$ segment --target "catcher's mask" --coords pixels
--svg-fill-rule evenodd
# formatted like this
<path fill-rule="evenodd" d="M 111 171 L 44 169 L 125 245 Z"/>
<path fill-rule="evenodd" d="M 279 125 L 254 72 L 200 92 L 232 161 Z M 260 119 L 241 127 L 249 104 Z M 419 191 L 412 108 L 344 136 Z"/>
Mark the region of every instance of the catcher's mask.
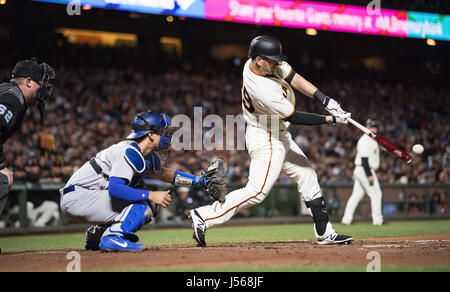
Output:
<path fill-rule="evenodd" d="M 167 151 L 171 145 L 173 132 L 170 126 L 171 122 L 170 118 L 165 114 L 160 114 L 149 112 L 139 113 L 131 124 L 132 131 L 127 137 L 127 139 L 137 139 L 141 137 L 150 133 L 155 133 L 161 136 L 159 144 L 159 149 L 162 151 Z"/>
<path fill-rule="evenodd" d="M 29 60 L 22 60 L 17 63 L 14 68 L 11 74 L 11 78 L 20 78 L 18 77 L 30 78 L 38 84 L 40 85 L 36 95 L 38 102 L 37 106 L 39 110 L 41 117 L 41 126 L 44 123 L 45 105 L 46 100 L 50 97 L 53 87 L 52 80 L 55 80 L 56 74 L 53 68 L 45 62 L 41 61 L 36 58 L 33 58 Z"/>

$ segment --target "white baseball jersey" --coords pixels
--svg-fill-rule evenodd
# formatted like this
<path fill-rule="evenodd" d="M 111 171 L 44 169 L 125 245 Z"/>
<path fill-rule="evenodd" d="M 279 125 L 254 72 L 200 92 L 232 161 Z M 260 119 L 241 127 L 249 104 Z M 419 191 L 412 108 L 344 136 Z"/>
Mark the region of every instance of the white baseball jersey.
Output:
<path fill-rule="evenodd" d="M 242 94 L 243 100 L 243 115 L 249 125 L 263 128 L 269 130 L 286 130 L 290 123 L 282 120 L 285 118 L 291 116 L 294 112 L 295 95 L 291 87 L 284 79 L 288 77 L 293 72 L 291 66 L 283 61 L 281 66 L 277 66 L 275 73 L 271 76 L 262 76 L 252 71 L 250 67 L 251 59 L 249 59 L 244 66 Z M 272 119 L 277 122 L 275 125 L 271 123 Z"/>
<path fill-rule="evenodd" d="M 353 174 L 354 182 L 352 193 L 347 203 L 342 220 L 342 223 L 347 224 L 352 224 L 354 213 L 359 203 L 367 192 L 371 202 L 371 210 L 372 220 L 374 225 L 380 225 L 383 223 L 382 206 L 382 192 L 381 187 L 375 172 L 379 168 L 380 162 L 380 156 L 378 143 L 368 136 L 364 134 L 359 140 L 357 144 L 357 154 L 355 160 L 355 169 Z M 371 185 L 362 165 L 362 157 L 367 157 L 374 181 Z"/>
<path fill-rule="evenodd" d="M 286 130 L 290 123 L 282 120 L 294 113 L 295 95 L 288 83 L 283 80 L 291 75 L 293 71 L 290 65 L 284 61 L 277 69 L 273 76 L 261 76 L 250 69 L 251 60 L 248 60 L 244 66 L 242 95 L 243 101 L 243 114 L 247 122 L 246 137 L 246 144 L 251 160 L 249 170 L 248 184 L 244 187 L 227 194 L 225 203 L 217 202 L 195 209 L 204 221 L 207 229 L 226 222 L 241 210 L 260 203 L 266 198 L 277 181 L 282 171 L 297 185 L 298 194 L 305 203 L 321 197 L 322 193 L 317 176 L 308 159 L 297 144 L 293 141 L 290 133 Z M 328 221 L 325 233 L 320 235 L 316 234 L 317 238 L 322 240 L 334 232 L 332 225 Z"/>
<path fill-rule="evenodd" d="M 355 163 L 355 166 L 362 166 L 362 157 L 368 157 L 369 167 L 372 169 L 377 170 L 380 165 L 380 150 L 377 142 L 375 141 L 367 135 L 364 134 L 359 140 L 357 144 L 357 152 L 354 163 Z"/>

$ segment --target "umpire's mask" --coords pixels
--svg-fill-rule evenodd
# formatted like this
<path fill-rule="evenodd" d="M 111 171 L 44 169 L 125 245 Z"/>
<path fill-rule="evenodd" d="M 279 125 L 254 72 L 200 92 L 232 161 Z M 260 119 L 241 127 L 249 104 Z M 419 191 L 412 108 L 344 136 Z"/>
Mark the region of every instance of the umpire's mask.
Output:
<path fill-rule="evenodd" d="M 38 101 L 37 107 L 38 107 L 41 117 L 41 126 L 44 123 L 45 105 L 46 100 L 50 97 L 53 88 L 53 84 L 51 82 L 56 78 L 56 74 L 53 68 L 45 62 L 41 61 L 36 58 L 33 58 L 29 60 L 22 60 L 17 63 L 14 68 L 11 75 L 12 78 L 28 77 L 40 85 L 40 87 L 37 92 L 36 97 Z"/>

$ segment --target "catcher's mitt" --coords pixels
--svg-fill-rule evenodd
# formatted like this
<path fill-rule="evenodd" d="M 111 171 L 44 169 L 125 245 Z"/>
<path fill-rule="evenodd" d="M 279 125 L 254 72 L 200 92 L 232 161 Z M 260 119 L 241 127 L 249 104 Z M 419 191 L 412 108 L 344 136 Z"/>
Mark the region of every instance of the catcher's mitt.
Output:
<path fill-rule="evenodd" d="M 222 159 L 218 159 L 209 164 L 209 165 L 206 169 L 201 172 L 201 181 L 207 182 L 203 186 L 206 192 L 216 200 L 217 200 L 221 203 L 225 202 L 227 192 L 225 180 L 226 170 L 226 164 Z"/>

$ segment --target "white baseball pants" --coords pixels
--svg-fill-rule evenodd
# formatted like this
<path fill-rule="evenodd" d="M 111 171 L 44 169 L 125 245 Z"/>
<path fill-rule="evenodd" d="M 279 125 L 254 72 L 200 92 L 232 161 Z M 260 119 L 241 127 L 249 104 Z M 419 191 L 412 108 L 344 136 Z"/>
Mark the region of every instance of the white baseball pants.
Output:
<path fill-rule="evenodd" d="M 246 144 L 251 159 L 248 182 L 245 187 L 234 191 L 230 193 L 226 196 L 226 202 L 221 204 L 217 201 L 212 204 L 198 208 L 197 211 L 206 223 L 206 229 L 226 222 L 242 209 L 247 208 L 260 203 L 267 197 L 282 171 L 288 175 L 294 183 L 298 184 L 298 192 L 304 202 L 308 202 L 321 197 L 322 195 L 316 172 L 311 166 L 308 159 L 299 147 L 292 139 L 290 133 L 286 131 L 269 132 L 261 128 L 248 126 L 246 134 Z M 335 231 L 329 222 L 324 235 L 319 237 L 324 238 Z"/>
<path fill-rule="evenodd" d="M 343 224 L 351 224 L 353 220 L 353 216 L 356 208 L 366 192 L 371 201 L 371 206 L 372 220 L 374 225 L 380 225 L 383 223 L 382 208 L 382 193 L 380 185 L 376 175 L 374 171 L 372 170 L 374 181 L 373 185 L 370 185 L 369 181 L 362 166 L 356 166 L 354 172 L 354 180 L 353 191 L 347 203 L 342 221 Z"/>

